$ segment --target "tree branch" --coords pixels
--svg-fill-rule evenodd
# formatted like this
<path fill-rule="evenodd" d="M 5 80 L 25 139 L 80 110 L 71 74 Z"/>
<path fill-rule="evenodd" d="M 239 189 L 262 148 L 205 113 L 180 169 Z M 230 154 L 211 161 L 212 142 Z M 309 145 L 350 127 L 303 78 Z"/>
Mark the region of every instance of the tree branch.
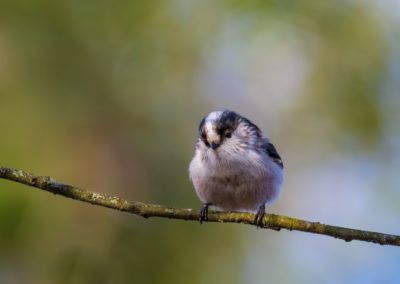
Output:
<path fill-rule="evenodd" d="M 85 202 L 141 216 L 146 218 L 151 217 L 163 217 L 175 219 L 190 220 L 199 221 L 199 210 L 187 209 L 173 208 L 133 201 L 129 202 L 118 197 L 89 191 L 55 181 L 53 178 L 45 176 L 39 176 L 20 170 L 0 166 L 0 178 L 6 179 L 44 190 L 49 192 Z M 383 245 L 389 245 L 400 246 L 400 236 L 327 225 L 317 222 L 313 222 L 272 214 L 265 214 L 263 221 L 262 228 L 267 228 L 277 230 L 283 228 L 289 230 L 294 230 L 325 235 L 344 240 L 347 242 L 355 240 L 377 243 Z M 220 222 L 243 223 L 253 225 L 255 213 L 235 212 L 219 212 L 211 211 L 208 215 L 209 222 Z"/>

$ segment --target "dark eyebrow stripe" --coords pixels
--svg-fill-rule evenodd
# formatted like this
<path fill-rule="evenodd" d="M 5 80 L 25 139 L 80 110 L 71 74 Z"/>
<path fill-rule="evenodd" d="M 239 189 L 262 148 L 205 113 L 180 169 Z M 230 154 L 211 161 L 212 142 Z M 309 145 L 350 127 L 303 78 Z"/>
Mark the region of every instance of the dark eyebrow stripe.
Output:
<path fill-rule="evenodd" d="M 205 122 L 205 118 L 203 118 L 200 123 L 198 129 L 201 133 L 203 127 L 204 127 Z"/>
<path fill-rule="evenodd" d="M 219 133 L 220 134 L 227 129 L 232 128 L 230 129 L 234 129 L 237 127 L 240 117 L 241 116 L 234 112 L 233 111 L 225 110 L 222 114 L 217 123 L 217 130 Z"/>

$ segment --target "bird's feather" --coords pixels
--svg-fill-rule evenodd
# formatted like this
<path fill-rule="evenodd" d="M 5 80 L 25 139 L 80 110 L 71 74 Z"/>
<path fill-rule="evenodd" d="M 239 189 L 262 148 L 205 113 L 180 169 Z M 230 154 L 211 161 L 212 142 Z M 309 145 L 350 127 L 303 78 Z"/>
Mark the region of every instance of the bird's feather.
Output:
<path fill-rule="evenodd" d="M 272 160 L 282 168 L 283 168 L 283 163 L 281 158 L 273 144 L 271 142 L 264 140 L 260 146 L 272 159 Z"/>

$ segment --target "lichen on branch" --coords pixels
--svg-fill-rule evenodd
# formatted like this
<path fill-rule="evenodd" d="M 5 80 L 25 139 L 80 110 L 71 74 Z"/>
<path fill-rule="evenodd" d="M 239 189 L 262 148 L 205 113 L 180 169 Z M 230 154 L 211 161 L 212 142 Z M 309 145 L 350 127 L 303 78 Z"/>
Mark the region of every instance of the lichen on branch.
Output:
<path fill-rule="evenodd" d="M 127 201 L 119 197 L 93 192 L 58 182 L 52 178 L 47 176 L 39 176 L 20 170 L 0 166 L 0 178 L 6 179 L 34 187 L 56 194 L 73 199 L 141 216 L 146 218 L 151 217 L 161 217 L 173 219 L 177 219 L 199 221 L 200 211 L 192 209 L 174 208 L 134 201 Z M 261 228 L 278 230 L 282 229 L 293 230 L 325 235 L 344 240 L 348 242 L 354 240 L 377 243 L 383 245 L 389 245 L 400 246 L 400 236 L 368 231 L 322 224 L 318 222 L 312 222 L 284 216 L 272 214 L 265 214 Z M 241 223 L 253 225 L 255 214 L 243 212 L 225 212 L 209 211 L 208 218 L 208 222 L 233 223 Z"/>

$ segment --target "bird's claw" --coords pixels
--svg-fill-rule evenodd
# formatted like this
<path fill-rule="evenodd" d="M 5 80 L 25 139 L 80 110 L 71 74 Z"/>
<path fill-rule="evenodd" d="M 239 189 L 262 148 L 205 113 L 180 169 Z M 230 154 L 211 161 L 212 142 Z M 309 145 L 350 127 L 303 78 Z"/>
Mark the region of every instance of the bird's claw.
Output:
<path fill-rule="evenodd" d="M 265 205 L 261 205 L 263 206 L 260 206 L 255 216 L 254 223 L 257 227 L 257 228 L 262 227 L 263 223 L 263 218 L 265 214 Z"/>
<path fill-rule="evenodd" d="M 203 221 L 207 222 L 208 220 L 208 207 L 210 204 L 211 203 L 206 203 L 202 205 L 200 212 L 200 217 L 199 219 L 201 225 Z"/>

